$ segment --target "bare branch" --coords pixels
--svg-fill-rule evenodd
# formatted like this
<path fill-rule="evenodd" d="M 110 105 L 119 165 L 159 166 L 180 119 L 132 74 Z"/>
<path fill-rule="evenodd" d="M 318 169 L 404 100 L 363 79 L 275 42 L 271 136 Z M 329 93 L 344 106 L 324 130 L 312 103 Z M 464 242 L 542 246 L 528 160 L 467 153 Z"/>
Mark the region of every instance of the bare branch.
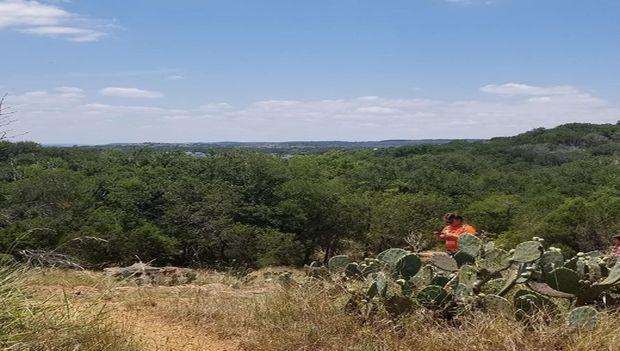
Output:
<path fill-rule="evenodd" d="M 5 103 L 6 97 L 9 95 L 6 92 L 0 99 L 0 141 L 9 139 L 26 134 L 27 133 L 15 133 L 15 131 L 11 129 L 7 129 L 6 127 L 16 122 L 17 120 L 11 117 L 16 114 L 17 111 L 15 111 L 13 106 L 6 106 Z"/>
<path fill-rule="evenodd" d="M 404 239 L 411 248 L 413 252 L 418 252 L 422 251 L 426 249 L 430 246 L 431 241 L 429 240 L 428 235 L 420 231 L 416 231 L 412 230 L 406 238 Z"/>

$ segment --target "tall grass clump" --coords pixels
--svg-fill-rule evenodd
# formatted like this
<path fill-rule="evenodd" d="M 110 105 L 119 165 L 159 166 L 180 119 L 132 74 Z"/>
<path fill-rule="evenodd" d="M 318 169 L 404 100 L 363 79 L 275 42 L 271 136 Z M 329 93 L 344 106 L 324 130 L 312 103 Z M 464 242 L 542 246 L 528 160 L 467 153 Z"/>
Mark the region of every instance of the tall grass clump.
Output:
<path fill-rule="evenodd" d="M 117 331 L 105 320 L 105 312 L 102 304 L 97 302 L 81 306 L 73 306 L 66 298 L 42 300 L 34 297 L 33 293 L 28 287 L 26 281 L 28 274 L 28 269 L 14 266 L 0 266 L 0 349 L 25 350 L 79 350 L 83 351 L 108 350 L 128 351 L 137 349 L 128 338 Z"/>

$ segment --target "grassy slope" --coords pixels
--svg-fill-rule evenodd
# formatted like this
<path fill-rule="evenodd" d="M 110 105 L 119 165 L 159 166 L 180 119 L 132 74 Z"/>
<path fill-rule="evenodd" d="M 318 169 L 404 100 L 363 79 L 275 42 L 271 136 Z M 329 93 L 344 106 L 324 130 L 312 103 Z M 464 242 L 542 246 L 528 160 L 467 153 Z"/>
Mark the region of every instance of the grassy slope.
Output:
<path fill-rule="evenodd" d="M 196 285 L 171 287 L 139 287 L 129 284 L 119 285 L 102 278 L 99 273 L 47 271 L 30 273 L 28 282 L 38 292 L 39 300 L 43 295 L 53 300 L 65 295 L 70 306 L 101 306 L 102 301 L 108 306 L 104 321 L 95 325 L 109 327 L 98 333 L 74 334 L 80 340 L 96 340 L 104 344 L 112 334 L 124 343 L 110 344 L 106 348 L 89 346 L 79 350 L 131 350 L 133 346 L 143 350 L 275 350 L 413 350 L 525 350 L 617 350 L 620 343 L 620 313 L 606 314 L 598 328 L 591 332 L 579 332 L 567 329 L 561 321 L 548 325 L 526 326 L 519 322 L 482 315 L 471 316 L 451 323 L 437 320 L 430 312 L 421 310 L 402 319 L 395 320 L 379 314 L 368 320 L 345 313 L 343 307 L 347 295 L 342 288 L 332 283 L 314 282 L 303 286 L 285 289 L 266 280 L 262 272 L 254 273 L 251 279 L 240 280 L 229 276 L 208 272 L 202 273 Z M 126 340 L 133 340 L 137 346 L 126 345 Z M 44 332 L 41 337 L 51 337 Z"/>

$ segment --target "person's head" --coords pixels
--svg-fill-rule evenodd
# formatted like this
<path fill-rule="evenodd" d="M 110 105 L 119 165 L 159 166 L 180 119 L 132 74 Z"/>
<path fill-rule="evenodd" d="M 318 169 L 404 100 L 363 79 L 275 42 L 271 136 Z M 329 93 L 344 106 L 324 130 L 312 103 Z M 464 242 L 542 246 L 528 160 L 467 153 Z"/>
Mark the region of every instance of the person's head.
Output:
<path fill-rule="evenodd" d="M 620 246 L 620 234 L 619 234 L 612 236 L 612 245 L 615 246 Z"/>
<path fill-rule="evenodd" d="M 451 212 L 453 213 L 448 213 L 444 215 L 444 221 L 449 225 L 453 226 L 457 226 L 462 225 L 464 220 L 462 216 L 455 212 Z"/>

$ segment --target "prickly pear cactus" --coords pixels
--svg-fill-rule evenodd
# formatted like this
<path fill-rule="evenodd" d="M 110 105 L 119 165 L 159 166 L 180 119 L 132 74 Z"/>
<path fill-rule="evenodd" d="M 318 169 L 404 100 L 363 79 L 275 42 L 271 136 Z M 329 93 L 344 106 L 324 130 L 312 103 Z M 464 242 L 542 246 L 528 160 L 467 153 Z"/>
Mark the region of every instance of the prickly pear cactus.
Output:
<path fill-rule="evenodd" d="M 580 279 L 578 273 L 570 269 L 561 267 L 553 270 L 548 274 L 546 276 L 546 281 L 549 286 L 554 289 L 563 292 L 571 294 L 577 294 L 580 288 Z"/>
<path fill-rule="evenodd" d="M 351 261 L 348 256 L 344 255 L 337 255 L 339 256 L 334 256 L 328 260 L 328 268 L 331 274 L 332 273 L 339 273 L 344 272 L 344 271 L 346 267 Z"/>
<path fill-rule="evenodd" d="M 483 245 L 482 240 L 477 237 L 473 235 L 466 235 L 459 236 L 458 242 L 458 246 L 460 251 L 467 254 L 472 257 L 477 257 L 481 251 Z"/>
<path fill-rule="evenodd" d="M 463 303 L 467 302 L 471 297 L 473 294 L 471 287 L 466 285 L 467 284 L 458 283 L 454 289 L 452 289 L 452 292 L 454 300 Z"/>
<path fill-rule="evenodd" d="M 608 276 L 602 281 L 595 284 L 595 285 L 602 286 L 612 286 L 617 284 L 620 283 L 620 259 L 609 271 Z"/>
<path fill-rule="evenodd" d="M 397 248 L 390 248 L 380 253 L 377 257 L 377 259 L 386 264 L 392 267 L 394 267 L 400 259 L 410 253 L 409 251 L 403 249 Z"/>
<path fill-rule="evenodd" d="M 490 294 L 488 295 L 482 294 L 482 296 L 479 295 L 482 305 L 482 309 L 487 312 L 496 313 L 506 318 L 509 318 L 513 316 L 514 312 L 513 306 L 506 298 L 496 295 Z"/>
<path fill-rule="evenodd" d="M 399 276 L 407 280 L 416 275 L 420 269 L 422 265 L 422 263 L 420 259 L 417 255 L 413 254 L 407 254 L 399 259 L 396 264 L 395 270 Z"/>
<path fill-rule="evenodd" d="M 477 271 L 475 267 L 467 265 L 461 267 L 457 273 L 458 283 L 466 285 L 469 289 L 473 289 L 473 286 L 476 280 L 478 271 Z"/>
<path fill-rule="evenodd" d="M 477 264 L 480 269 L 485 270 L 490 273 L 500 272 L 510 267 L 511 263 L 511 255 L 503 249 L 494 248 L 485 252 L 484 256 L 478 260 L 477 259 Z"/>
<path fill-rule="evenodd" d="M 465 265 L 471 265 L 475 264 L 476 258 L 467 253 L 463 251 L 457 251 L 454 255 L 453 257 L 457 263 L 458 267 L 461 267 Z"/>
<path fill-rule="evenodd" d="M 443 308 L 451 301 L 452 297 L 450 293 L 442 287 L 434 285 L 431 285 L 426 287 L 420 291 L 416 295 L 416 301 L 423 306 L 430 309 L 439 309 Z"/>
<path fill-rule="evenodd" d="M 442 287 L 447 285 L 450 281 L 450 277 L 443 274 L 435 274 L 432 279 L 430 284 L 433 285 L 442 286 Z"/>
<path fill-rule="evenodd" d="M 531 280 L 527 282 L 527 286 L 534 291 L 546 296 L 550 297 L 571 299 L 575 297 L 575 295 L 556 290 L 551 287 L 545 283 Z"/>
<path fill-rule="evenodd" d="M 484 294 L 498 294 L 504 285 L 506 281 L 502 278 L 496 278 L 487 281 L 483 284 L 480 290 L 482 290 L 480 292 Z"/>
<path fill-rule="evenodd" d="M 461 249 L 452 257 L 446 254 L 434 254 L 425 265 L 417 255 L 402 249 L 389 249 L 379 254 L 377 258 L 367 258 L 359 263 L 352 262 L 345 256 L 335 256 L 326 267 L 314 264 L 306 267 L 312 274 L 319 275 L 325 272 L 369 281 L 369 289 L 356 291 L 350 301 L 357 303 L 355 310 L 363 310 L 365 317 L 382 309 L 393 315 L 399 315 L 408 311 L 415 305 L 438 311 L 437 316 L 451 318 L 476 309 L 504 316 L 515 317 L 528 323 L 536 322 L 538 313 L 543 312 L 541 320 L 548 321 L 568 306 L 580 306 L 568 314 L 568 326 L 588 329 L 596 326 L 597 313 L 589 306 L 620 305 L 620 298 L 616 297 L 620 280 L 620 262 L 597 251 L 579 254 L 565 261 L 560 250 L 552 247 L 545 250 L 540 237 L 521 243 L 508 253 L 491 243 L 484 244 L 477 237 L 463 236 L 459 242 Z M 343 279 L 344 283 L 360 286 L 352 279 Z M 388 286 L 401 287 L 396 290 L 388 290 Z"/>
<path fill-rule="evenodd" d="M 542 255 L 544 250 L 542 244 L 538 241 L 529 241 L 523 242 L 517 245 L 514 250 L 515 250 L 512 259 L 513 261 L 521 263 L 528 263 L 533 262 L 539 259 Z"/>
<path fill-rule="evenodd" d="M 374 273 L 381 271 L 382 267 L 381 263 L 378 259 L 374 259 L 366 258 L 359 266 L 363 277 L 366 277 L 371 274 Z"/>
<path fill-rule="evenodd" d="M 598 323 L 598 314 L 597 310 L 592 307 L 588 306 L 581 306 L 583 307 L 578 307 L 570 311 L 569 315 L 567 320 L 569 327 L 585 330 L 591 330 L 595 329 Z"/>
<path fill-rule="evenodd" d="M 503 280 L 504 285 L 502 287 L 498 292 L 497 295 L 503 296 L 505 294 L 516 284 L 517 280 L 519 277 L 519 266 L 512 266 L 507 272 L 504 277 Z"/>
<path fill-rule="evenodd" d="M 560 268 L 564 266 L 564 258 L 561 252 L 553 250 L 555 251 L 545 251 L 541 256 L 539 265 L 543 274 L 547 274 L 555 269 Z"/>
<path fill-rule="evenodd" d="M 455 259 L 446 254 L 434 254 L 431 258 L 430 262 L 434 266 L 444 271 L 453 272 L 457 271 L 459 268 L 457 263 Z"/>
<path fill-rule="evenodd" d="M 368 290 L 367 293 L 368 298 L 372 299 L 374 297 L 385 297 L 387 290 L 387 279 L 384 273 L 381 272 L 374 274 L 371 285 Z"/>
<path fill-rule="evenodd" d="M 407 282 L 412 289 L 414 288 L 419 289 L 431 284 L 434 276 L 433 268 L 429 264 L 421 268 L 416 275 L 409 279 Z"/>
<path fill-rule="evenodd" d="M 359 278 L 362 276 L 362 272 L 359 266 L 360 265 L 355 262 L 351 262 L 345 266 L 344 273 L 345 271 L 345 276 L 349 278 Z"/>
<path fill-rule="evenodd" d="M 516 292 L 513 298 L 513 302 L 515 309 L 515 317 L 520 320 L 530 319 L 532 317 L 541 312 L 551 312 L 556 309 L 555 305 L 550 300 L 535 292 L 530 290 L 523 289 Z"/>

